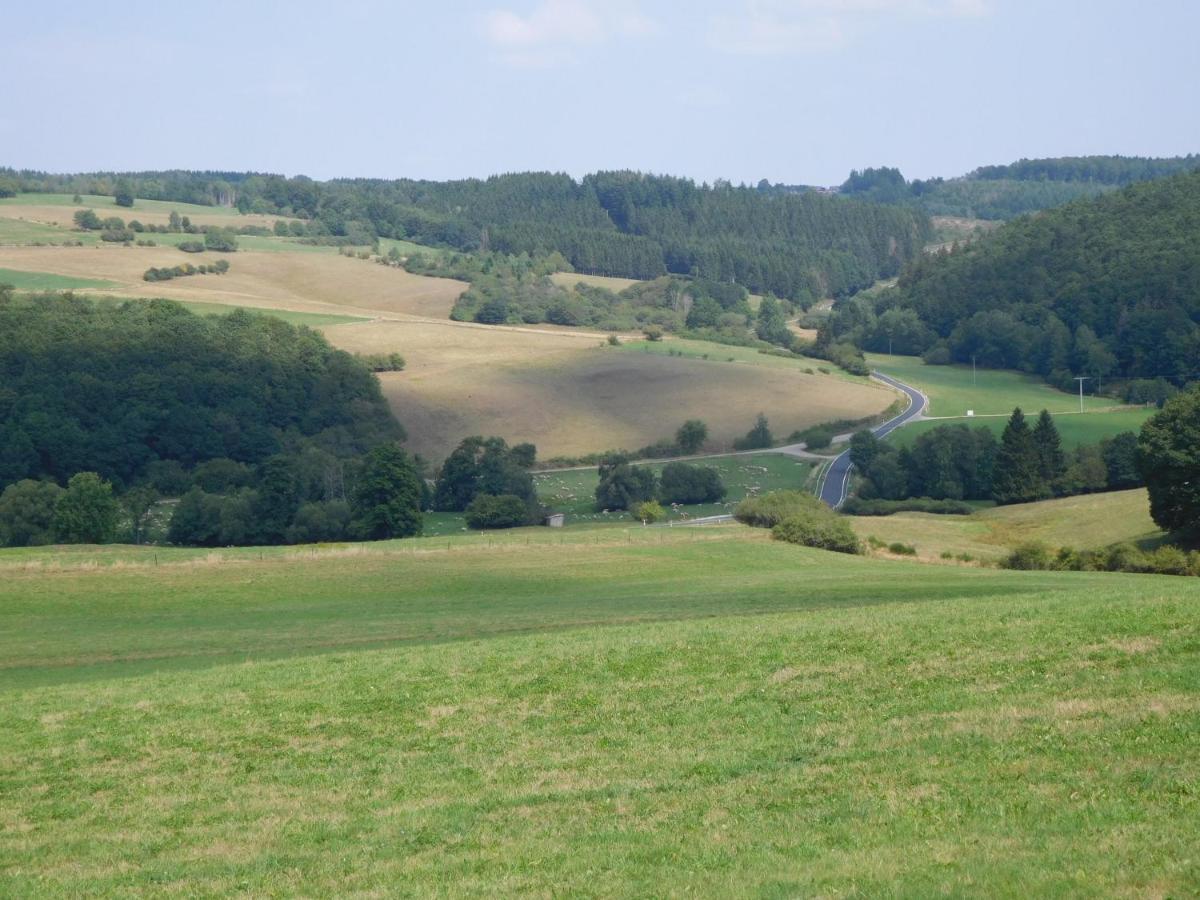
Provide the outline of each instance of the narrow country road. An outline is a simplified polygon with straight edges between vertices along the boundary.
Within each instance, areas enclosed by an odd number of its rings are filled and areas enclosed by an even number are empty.
[[[850,471],[852,466],[848,449],[832,461],[822,479],[818,492],[819,498],[832,508],[837,509],[845,502],[848,492]],[[909,399],[909,406],[896,417],[873,429],[873,433],[880,438],[922,414],[928,403],[927,397],[916,389],[879,372],[873,372],[872,377],[904,392]]]

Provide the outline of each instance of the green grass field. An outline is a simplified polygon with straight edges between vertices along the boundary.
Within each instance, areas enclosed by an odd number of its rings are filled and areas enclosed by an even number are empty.
[[[31,272],[0,268],[0,284],[8,284],[19,290],[36,291],[52,291],[90,289],[106,289],[116,287],[115,283],[98,279],[86,279],[41,272]]]
[[[1055,414],[1053,418],[1066,449],[1072,449],[1081,445],[1094,444],[1125,431],[1138,432],[1145,421],[1158,410],[1148,408],[1125,408],[1103,412]],[[982,426],[991,429],[999,439],[1008,421],[1007,416],[989,416],[985,417],[920,420],[907,424],[891,433],[887,439],[898,446],[910,446],[919,435],[944,425],[966,425],[972,427]],[[1027,418],[1032,425],[1037,413],[1030,413],[1027,409]]]
[[[741,456],[706,457],[691,462],[718,470],[729,493],[721,503],[689,505],[674,511],[668,509],[668,517],[671,521],[730,513],[737,503],[748,495],[788,489],[796,490],[805,488],[812,470],[811,463],[782,454],[754,454]],[[585,470],[563,471],[536,475],[535,480],[543,503],[554,511],[566,513],[568,523],[601,523],[615,519],[627,524],[630,516],[624,512],[616,512],[606,515],[594,509],[594,493],[598,483],[598,470],[593,467]],[[664,463],[648,462],[639,463],[660,472]]]
[[[1018,405],[1028,414],[1035,414],[1044,408],[1053,413],[1079,411],[1078,395],[1058,391],[1035,377],[1011,371],[979,369],[973,379],[970,366],[926,366],[919,357],[888,356],[881,354],[867,354],[868,363],[875,369],[922,390],[930,400],[926,414],[932,416],[965,416],[969,409],[977,415],[1008,414]],[[1084,410],[1112,407],[1115,401],[1109,398],[1084,396]]]
[[[293,252],[337,254],[338,247],[302,243],[297,239],[271,236],[237,235],[239,251]],[[203,240],[203,235],[180,233],[150,233],[139,236],[145,239],[151,240],[160,246],[177,246],[180,242]],[[213,251],[208,251],[198,254],[180,254],[182,261],[196,260],[201,261],[224,256],[232,261],[236,259],[236,254],[224,254]]]
[[[442,550],[434,540],[385,545],[354,556],[269,552],[263,558],[175,565],[6,570],[0,581],[0,864],[6,895],[362,895],[1045,896],[1189,896],[1200,882],[1200,822],[1198,580],[1163,577],[954,569],[831,555],[767,541],[761,531],[601,529],[542,543]]]

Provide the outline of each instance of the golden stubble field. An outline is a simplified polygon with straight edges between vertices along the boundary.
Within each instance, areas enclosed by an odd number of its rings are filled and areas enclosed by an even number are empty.
[[[157,297],[308,312],[340,312],[367,316],[401,314],[445,318],[467,284],[454,280],[412,275],[401,269],[383,266],[329,252],[253,252],[187,254],[171,246],[127,247],[116,245],[91,247],[0,247],[0,267],[108,280],[118,284],[110,293],[130,297]],[[191,276],[164,282],[146,282],[141,277],[148,268],[213,262],[221,257],[230,260],[230,271],[224,275]]]
[[[434,461],[442,459],[461,439],[472,434],[499,435],[512,442],[532,441],[543,458],[580,455],[610,448],[634,449],[671,436],[684,419],[699,418],[708,424],[713,447],[727,447],[752,426],[758,411],[766,413],[778,437],[821,421],[878,414],[896,398],[891,391],[876,385],[805,373],[795,368],[667,356],[605,346],[599,335],[524,329],[503,329],[422,322],[373,322],[331,326],[323,330],[335,345],[358,352],[399,351],[409,364],[404,372],[380,375],[385,395],[410,434],[408,447]]]

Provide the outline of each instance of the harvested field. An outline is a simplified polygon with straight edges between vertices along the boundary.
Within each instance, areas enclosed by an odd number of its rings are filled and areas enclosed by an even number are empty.
[[[462,438],[472,434],[497,434],[511,441],[535,442],[542,458],[580,455],[608,448],[637,448],[671,436],[688,417],[706,421],[713,447],[727,447],[752,426],[757,412],[765,412],[778,436],[822,421],[878,414],[895,400],[885,388],[782,368],[625,352],[571,334],[553,335],[448,327],[437,333],[416,325],[398,324],[395,348],[409,360],[409,371],[381,375],[384,391],[396,414],[409,430],[411,448],[431,459],[441,460]],[[355,329],[367,340],[384,325],[340,325],[326,330],[336,345],[352,348]]]
[[[112,197],[85,194],[79,203],[73,203],[70,195],[22,194],[0,202],[0,216],[69,229],[74,225],[74,213],[80,209],[92,209],[102,218],[117,216],[128,222],[134,218],[144,224],[167,225],[171,210],[188,217],[193,224],[236,228],[247,226],[273,227],[276,220],[290,217],[254,214],[242,214],[235,208],[205,206],[167,201],[136,200],[132,208],[117,206]]]
[[[376,265],[330,253],[264,253],[254,252],[186,254],[171,246],[144,247],[102,246],[94,247],[0,247],[0,267],[81,278],[99,278],[118,284],[112,291],[124,296],[155,297],[311,312],[350,312],[361,315],[404,314],[444,318],[466,285],[452,280],[413,275],[399,269]],[[141,280],[146,268],[210,262],[227,257],[232,267],[224,276],[200,276],[153,283]]]

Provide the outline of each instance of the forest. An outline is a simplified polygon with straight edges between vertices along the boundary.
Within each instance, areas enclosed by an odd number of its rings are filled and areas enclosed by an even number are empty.
[[[838,190],[843,195],[882,203],[914,206],[933,216],[952,216],[993,220],[1007,220],[1026,213],[1053,208],[1081,198],[1094,197],[1137,182],[1153,180],[1192,171],[1200,167],[1200,154],[1181,157],[1155,158],[1104,156],[1023,159],[1011,164],[982,166],[962,177],[907,181],[898,169],[885,167],[854,170]]]
[[[167,300],[98,303],[66,294],[22,295],[0,288],[0,544],[85,538],[96,543],[114,538],[116,497],[139,507],[129,539],[138,541],[137,523],[159,496],[182,497],[172,522],[171,541],[196,544],[273,543],[361,536],[392,536],[392,526],[418,530],[423,487],[420,465],[396,446],[405,432],[390,412],[374,375],[354,356],[331,348],[318,332],[239,309],[224,316],[198,316]],[[373,472],[400,472],[414,503],[404,522],[394,517],[381,525],[368,493]],[[91,526],[52,524],[79,494],[93,514]]]
[[[1036,373],[1063,387],[1077,375],[1103,379],[1163,379],[1178,386],[1196,378],[1200,348],[1200,171],[1155,181],[1139,183],[1095,199],[1078,201],[1037,216],[1011,221],[978,241],[916,260],[902,274],[895,289],[841,303],[827,325],[830,336],[870,350],[886,350],[890,338],[897,353],[923,353],[928,363],[964,362]]]
[[[0,175],[23,191],[113,194],[119,181],[137,197],[235,206],[244,212],[294,216],[310,221],[305,230],[311,238],[398,238],[442,248],[544,256],[559,252],[577,272],[646,279],[670,273],[738,283],[752,292],[799,300],[804,296],[844,296],[894,274],[918,254],[932,231],[923,211],[813,193],[775,196],[725,182],[699,185],[689,179],[628,172],[598,172],[577,181],[564,174],[522,173],[447,182],[357,179],[325,181],[248,173],[178,172],[66,175],[0,169]]]

